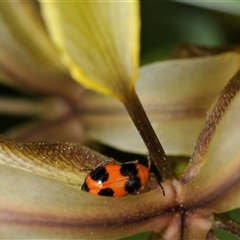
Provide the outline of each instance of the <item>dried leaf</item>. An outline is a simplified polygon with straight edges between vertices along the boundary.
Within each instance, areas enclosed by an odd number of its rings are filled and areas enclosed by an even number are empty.
[[[75,1],[70,4],[62,1],[40,1],[43,16],[53,40],[61,50],[63,60],[70,70],[74,78],[85,86],[101,93],[109,94],[124,99],[124,95],[132,88],[137,77],[137,71],[139,59],[139,36],[138,1],[133,1],[127,2],[121,1],[117,2],[107,1],[103,2],[99,1]]]

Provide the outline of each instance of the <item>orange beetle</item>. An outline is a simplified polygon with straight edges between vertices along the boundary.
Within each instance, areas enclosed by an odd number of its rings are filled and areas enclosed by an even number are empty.
[[[102,163],[89,173],[86,178],[81,188],[81,189],[89,192],[93,194],[98,195],[116,197],[120,197],[125,195],[129,193],[133,193],[137,191],[141,188],[147,183],[149,179],[151,174],[149,170],[150,164],[148,168],[141,164],[137,161],[128,162],[121,165],[116,164],[114,160],[110,160]],[[163,189],[160,183],[159,183],[162,189]]]

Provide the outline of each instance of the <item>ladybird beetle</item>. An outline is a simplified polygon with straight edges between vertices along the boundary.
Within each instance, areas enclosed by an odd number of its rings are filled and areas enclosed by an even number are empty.
[[[148,168],[141,164],[137,161],[128,162],[121,165],[115,163],[115,161],[111,159],[110,161],[107,161],[100,164],[93,170],[88,174],[81,188],[82,190],[87,191],[93,194],[98,195],[116,197],[121,197],[129,193],[133,193],[137,191],[141,188],[147,183],[149,179],[151,174],[149,170],[150,164]],[[164,191],[162,185],[158,182],[162,189],[164,195]]]

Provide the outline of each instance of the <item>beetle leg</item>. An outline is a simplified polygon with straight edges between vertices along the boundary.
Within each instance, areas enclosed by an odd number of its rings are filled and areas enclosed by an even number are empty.
[[[156,175],[152,173],[150,174],[154,177],[161,188],[162,190],[163,196],[165,196],[165,192],[163,187],[161,183],[157,177],[155,176]]]

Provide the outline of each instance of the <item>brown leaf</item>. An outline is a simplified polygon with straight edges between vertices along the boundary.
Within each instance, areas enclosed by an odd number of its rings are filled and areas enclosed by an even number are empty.
[[[71,143],[61,143],[37,142],[25,143],[14,141],[1,135],[0,142],[0,163],[27,171],[56,179],[72,185],[79,186],[81,185],[86,175],[86,169],[93,169],[100,163],[109,159],[85,147]]]

